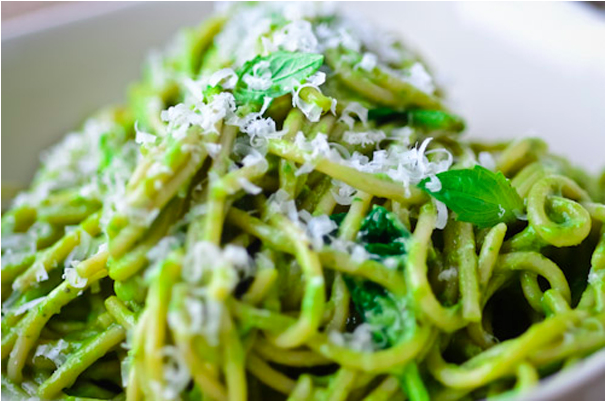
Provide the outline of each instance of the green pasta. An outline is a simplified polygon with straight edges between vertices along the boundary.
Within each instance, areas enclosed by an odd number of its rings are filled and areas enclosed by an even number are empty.
[[[605,176],[594,177],[549,152],[543,140],[530,138],[492,145],[461,139],[465,121],[451,111],[422,60],[393,37],[318,2],[237,4],[183,34],[168,50],[151,54],[142,79],[131,87],[127,104],[102,110],[45,155],[30,189],[18,195],[2,219],[2,394],[16,399],[241,400],[405,400],[509,398],[536,388],[542,380],[605,347]]]

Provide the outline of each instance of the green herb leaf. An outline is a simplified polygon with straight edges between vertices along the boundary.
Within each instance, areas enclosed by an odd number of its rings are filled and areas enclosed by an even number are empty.
[[[459,116],[442,111],[436,110],[429,110],[415,109],[404,111],[398,111],[385,107],[370,110],[368,113],[368,119],[383,123],[390,121],[397,120],[416,128],[428,131],[440,131],[459,132],[465,129],[465,125],[464,120]]]
[[[438,200],[444,203],[448,208],[456,213],[459,221],[469,222],[481,227],[491,227],[501,222],[509,223],[518,219],[522,212],[524,205],[522,200],[510,183],[501,172],[495,173],[477,165],[473,169],[453,170],[440,173],[436,175],[441,184],[441,189],[437,191],[432,191],[427,188],[428,178],[419,183],[418,187],[425,191]]]
[[[377,260],[392,256],[402,256],[405,252],[405,247],[404,243],[405,239],[410,237],[410,233],[394,214],[383,207],[375,205],[368,215],[363,220],[358,236],[358,241],[363,244],[366,250]]]
[[[397,298],[390,293],[381,286],[373,282],[356,278],[352,276],[344,276],[345,283],[350,292],[352,300],[356,310],[360,315],[364,323],[368,323],[372,328],[372,337],[375,345],[381,348],[386,348],[395,344],[405,336],[409,330],[414,329],[414,317],[412,312],[406,308],[407,303],[404,298]]]
[[[237,72],[239,79],[234,91],[234,96],[239,103],[243,103],[252,102],[257,103],[262,101],[264,97],[268,97],[275,98],[286,94],[291,91],[294,85],[305,80],[315,73],[323,63],[324,57],[320,54],[296,52],[278,51],[266,56],[258,56],[244,64]],[[243,79],[244,75],[251,75],[270,78],[271,86],[265,90],[260,90],[250,89]]]
[[[394,296],[381,286],[371,281],[361,279],[357,277],[345,275],[344,280],[351,294],[351,298],[356,309],[364,323],[368,323],[372,328],[372,335],[375,345],[380,348],[384,348],[394,345],[414,327],[414,315],[406,308],[407,302],[404,298]],[[410,232],[399,220],[396,215],[383,207],[375,205],[362,222],[357,241],[369,252],[372,259],[383,262],[386,258],[394,258],[398,260],[398,265],[394,270],[402,270],[406,252],[405,240],[411,236]],[[341,214],[335,214],[330,218],[339,225],[345,217]]]

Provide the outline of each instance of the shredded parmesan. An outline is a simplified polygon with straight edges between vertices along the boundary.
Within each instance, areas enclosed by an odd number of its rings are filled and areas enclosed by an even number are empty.
[[[417,184],[425,178],[429,177],[438,173],[448,170],[454,160],[450,152],[444,149],[426,150],[432,138],[427,138],[421,145],[410,149],[400,146],[394,146],[386,150],[380,150],[374,151],[372,159],[362,154],[356,152],[344,163],[362,172],[375,173],[386,173],[390,178],[403,184],[406,194],[409,194],[409,186]],[[442,154],[445,158],[429,161],[427,156],[433,154]]]
[[[435,203],[437,211],[437,220],[435,225],[436,229],[443,230],[447,224],[448,216],[448,210],[445,204],[435,199]]]
[[[204,145],[209,156],[214,159],[217,157],[220,152],[222,148],[222,144],[210,143],[205,143]]]
[[[247,179],[243,177],[239,177],[241,178],[238,178],[238,182],[243,190],[250,194],[255,195],[259,194],[262,192],[262,188],[259,187],[254,184]]]
[[[449,282],[456,278],[458,275],[458,271],[456,267],[450,267],[449,269],[443,270],[443,271],[439,273],[438,278],[439,281]]]
[[[75,288],[80,289],[84,288],[87,284],[87,279],[79,276],[75,267],[66,267],[62,276],[62,278],[67,280],[70,285]],[[72,264],[74,263],[76,262],[72,262]]]
[[[38,305],[40,303],[46,299],[45,295],[44,297],[40,297],[33,300],[27,302],[23,304],[16,309],[15,308],[14,313],[17,317],[18,316],[32,309]]]
[[[353,118],[351,117],[351,113],[354,113],[361,121],[364,127],[367,126],[368,114],[368,109],[356,102],[350,102],[345,108],[342,112],[341,116],[339,120],[345,123],[350,129],[354,129],[353,128],[355,122]]]
[[[481,152],[480,152],[478,156],[479,164],[485,168],[495,172],[496,168],[496,163],[491,153],[485,151]]]
[[[372,335],[373,330],[372,326],[367,323],[362,323],[351,333],[342,333],[335,331],[329,332],[328,339],[334,344],[349,348],[356,351],[374,351],[375,347]]]
[[[433,94],[436,89],[431,76],[428,73],[425,68],[421,63],[417,62],[408,69],[401,72],[401,78],[418,89],[428,94]]]
[[[321,250],[324,245],[324,237],[326,237],[333,231],[337,229],[337,225],[326,215],[316,216],[318,217],[303,216],[301,213],[301,218],[306,217],[306,226],[308,236],[311,241],[312,245],[315,250]]]
[[[156,140],[156,136],[154,135],[141,130],[138,125],[138,121],[136,121],[135,124],[135,132],[136,130],[135,142],[138,144],[153,144]]]
[[[284,189],[280,189],[268,198],[269,212],[280,213],[284,214],[293,222],[298,222],[298,211],[295,202],[290,197],[288,193]]]
[[[190,381],[191,377],[188,366],[185,359],[182,355],[182,351],[173,346],[167,345],[160,350],[160,353],[164,360],[163,371],[165,386],[160,395],[166,400],[174,400],[179,398],[181,392],[186,388]]]
[[[221,321],[221,317],[224,309],[222,304],[207,295],[206,289],[199,288],[195,290],[194,295],[186,296],[184,304],[186,309],[185,312],[175,311],[169,313],[168,320],[171,326],[179,328],[187,334],[195,335],[196,334],[203,335],[210,345],[217,345],[219,341],[218,339]]]
[[[223,89],[233,89],[238,81],[238,77],[234,70],[230,68],[224,68],[214,73],[209,77],[208,81],[208,85],[214,87],[220,84]]]
[[[360,145],[364,147],[368,145],[373,145],[379,143],[387,137],[384,132],[380,130],[370,130],[368,131],[346,131],[343,135],[343,141],[349,144],[356,145]]]
[[[320,158],[325,158],[331,160],[340,160],[340,155],[334,150],[330,146],[327,140],[327,135],[323,133],[318,133],[315,138],[309,141],[306,138],[303,132],[298,132],[295,138],[294,144],[300,149],[306,153],[305,162],[296,172],[296,176],[308,173],[314,170],[315,165]]]
[[[49,279],[49,277],[46,269],[43,264],[38,262],[39,263],[35,263],[34,267],[36,267],[35,273],[36,281],[39,282],[45,281]]]
[[[429,180],[425,185],[427,189],[428,190],[432,192],[438,192],[442,189],[442,185],[440,180],[439,179],[436,175],[429,175]]]
[[[365,52],[367,53],[364,53],[362,58],[360,62],[355,66],[355,68],[362,69],[368,71],[372,71],[377,65],[377,57],[375,54],[369,53]]]
[[[299,94],[302,89],[308,87],[316,90],[321,93],[319,86],[325,82],[325,73],[321,72],[317,72],[309,78],[307,82],[301,85],[295,86],[295,88],[292,92],[292,106],[300,109],[309,121],[314,122],[318,121],[323,111],[318,105],[312,103],[308,103],[300,98]]]
[[[44,357],[48,359],[54,363],[57,368],[64,364],[67,359],[67,355],[65,352],[70,345],[63,339],[62,339],[44,344],[39,344],[34,353],[34,359],[37,357]]]
[[[211,101],[207,103],[201,102],[188,106],[183,103],[173,106],[161,113],[161,119],[168,123],[168,129],[181,138],[190,126],[200,126],[205,133],[218,133],[216,125],[220,120],[231,117],[235,111],[235,100],[232,94],[227,92],[222,92],[214,96]]]
[[[331,190],[332,195],[338,204],[343,205],[350,205],[358,190],[351,186],[341,181],[333,179],[332,182],[333,187]]]
[[[211,242],[205,241],[200,241],[189,247],[185,256],[182,275],[185,280],[192,284],[198,284],[202,282],[215,267],[230,267],[236,270],[243,276],[249,275],[250,269],[250,259],[246,250],[240,246],[227,245],[225,249],[221,251],[220,247]],[[235,284],[231,286],[234,288]]]
[[[245,74],[242,79],[247,85],[249,89],[254,90],[260,91],[264,91],[270,88],[273,84],[271,71],[269,69],[270,65],[268,61],[260,61],[254,65],[252,69],[252,74]]]
[[[267,37],[263,38],[263,43],[266,53],[270,53],[279,50],[283,50],[292,52],[319,53],[319,47],[318,40],[313,32],[312,25],[308,20],[296,20],[286,25],[281,29],[274,33],[270,41]]]

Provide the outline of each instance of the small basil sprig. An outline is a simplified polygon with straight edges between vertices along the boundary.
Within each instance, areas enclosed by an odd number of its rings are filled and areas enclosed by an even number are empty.
[[[508,223],[515,221],[522,213],[524,206],[522,199],[501,172],[495,173],[478,165],[472,169],[452,170],[440,173],[436,175],[441,185],[439,191],[427,189],[428,178],[419,183],[418,187],[446,205],[451,210],[457,214],[457,220],[472,223],[482,228],[491,227],[501,222]]]
[[[241,104],[252,102],[253,103],[258,103],[263,101],[264,97],[276,98],[286,94],[291,91],[294,85],[307,79],[318,70],[323,63],[324,56],[320,54],[282,51],[278,51],[265,56],[258,56],[253,59],[246,62],[237,72],[239,80],[234,90],[234,96],[237,102]],[[244,80],[244,75],[250,74],[262,75],[268,73],[270,74],[271,86],[265,90],[260,90],[250,89]],[[254,71],[256,65],[258,71]]]
[[[435,110],[412,109],[404,111],[399,111],[384,107],[369,110],[368,114],[368,118],[375,121],[380,124],[390,121],[397,120],[414,127],[429,131],[442,130],[440,131],[459,132],[465,129],[465,125],[464,120],[459,116],[442,111]]]

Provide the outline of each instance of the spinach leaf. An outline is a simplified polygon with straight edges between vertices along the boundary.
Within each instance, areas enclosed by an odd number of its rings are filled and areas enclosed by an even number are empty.
[[[352,301],[363,321],[371,326],[373,341],[378,347],[383,348],[389,347],[405,336],[406,332],[413,328],[415,320],[411,310],[406,309],[407,302],[405,298],[394,296],[388,291],[376,283],[353,276],[345,275],[344,280],[350,292]],[[402,270],[406,251],[404,241],[412,235],[393,213],[380,206],[375,205],[362,222],[357,241],[369,252],[372,259],[378,261],[383,261],[388,258],[397,260],[397,266],[392,270]],[[339,225],[344,217],[340,215],[333,215],[331,219]]]
[[[246,62],[237,72],[239,79],[234,90],[234,96],[239,104],[249,103],[261,103],[264,97],[268,97],[275,98],[286,94],[291,91],[296,84],[305,80],[315,73],[323,63],[324,57],[320,54],[282,51],[278,51],[265,56],[258,56],[253,59]],[[256,89],[250,88],[244,80],[245,75],[254,76],[260,78],[268,83],[268,88],[264,89]]]
[[[491,227],[501,222],[507,223],[514,222],[522,213],[524,206],[522,199],[501,172],[496,173],[477,165],[472,169],[453,170],[440,173],[436,175],[441,185],[439,190],[431,190],[427,188],[428,178],[420,182],[418,187],[445,204],[448,208],[456,213],[458,221],[470,222],[482,228]]]
[[[374,344],[380,348],[386,348],[395,344],[404,337],[408,330],[413,329],[414,323],[414,318],[412,312],[407,309],[405,298],[396,297],[376,283],[351,276],[343,276],[356,310],[362,318],[364,323],[368,323],[372,329],[372,337]]]
[[[464,120],[459,116],[442,111],[435,110],[412,109],[405,111],[398,111],[385,107],[373,109],[368,111],[368,119],[377,121],[379,124],[395,120],[401,121],[405,124],[421,129],[429,131],[444,131],[459,132],[465,129],[465,125]]]
[[[393,213],[388,211],[384,207],[375,205],[363,221],[358,236],[358,240],[363,244],[365,249],[370,253],[375,260],[382,260],[387,257],[394,256],[402,256],[405,252],[404,240],[412,235]]]

